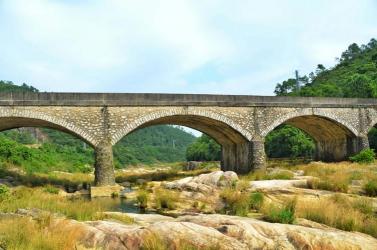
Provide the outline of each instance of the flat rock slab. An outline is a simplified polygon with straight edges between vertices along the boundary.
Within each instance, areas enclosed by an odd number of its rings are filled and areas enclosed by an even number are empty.
[[[250,184],[251,189],[254,190],[269,190],[296,187],[305,188],[308,186],[307,183],[307,179],[301,179],[297,180],[270,180],[252,181]]]

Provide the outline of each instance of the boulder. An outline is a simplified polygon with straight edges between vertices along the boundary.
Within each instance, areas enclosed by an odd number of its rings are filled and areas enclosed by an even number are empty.
[[[168,182],[164,184],[165,188],[183,190],[196,191],[205,193],[212,192],[216,188],[231,185],[233,182],[238,180],[238,176],[235,172],[229,171],[224,172],[222,171],[216,171],[211,173],[206,174],[202,174],[198,176],[192,177],[187,177],[176,181]]]
[[[307,181],[307,179],[303,178],[302,179],[286,180],[268,180],[252,181],[250,185],[252,191],[253,190],[260,191],[269,190],[282,189],[296,187],[305,188],[308,186]]]
[[[172,249],[234,249],[238,250],[255,249],[328,249],[332,250],[341,249],[363,249],[368,250],[377,249],[377,239],[363,233],[343,231],[303,219],[297,221],[298,225],[271,223],[251,218],[214,214],[207,214],[185,215],[175,219],[170,217],[154,214],[147,214],[115,213],[119,216],[124,215],[134,219],[135,224],[124,224],[112,221],[96,221],[82,222],[54,217],[54,222],[64,221],[64,229],[69,230],[79,227],[81,232],[76,249],[123,249],[134,250],[139,249],[148,242],[162,244]],[[16,214],[33,218],[38,218],[43,211],[35,209],[29,210],[19,209]]]

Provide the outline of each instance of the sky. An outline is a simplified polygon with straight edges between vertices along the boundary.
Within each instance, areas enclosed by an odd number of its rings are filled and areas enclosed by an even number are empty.
[[[260,1],[238,0],[202,0],[198,1],[168,0],[106,0],[0,0],[0,80],[31,84],[42,91],[69,92],[137,92],[272,95],[276,84],[293,76],[296,69],[303,75],[315,70],[316,65],[320,63],[329,68],[336,63],[335,59],[352,43],[365,44],[372,38],[377,38],[377,0],[318,0],[314,1],[286,0],[266,0]]]

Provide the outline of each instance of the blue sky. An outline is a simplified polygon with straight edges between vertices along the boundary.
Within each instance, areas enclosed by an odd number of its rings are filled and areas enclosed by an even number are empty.
[[[43,91],[106,92],[150,92],[273,95],[275,84],[293,76],[296,68],[302,75],[314,70],[317,64],[321,63],[328,67],[334,65],[335,59],[351,42],[366,43],[373,37],[377,38],[377,0],[319,0],[315,1],[277,0],[252,1],[242,0],[225,1],[219,0],[182,1],[178,0],[164,1],[124,0],[92,1],[26,0],[0,0],[0,79],[21,83],[26,82]]]

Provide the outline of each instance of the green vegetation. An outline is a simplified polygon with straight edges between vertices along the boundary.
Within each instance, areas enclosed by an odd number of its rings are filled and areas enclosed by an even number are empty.
[[[259,192],[255,192],[250,194],[250,204],[251,208],[257,210],[257,211],[260,210],[263,204],[264,200],[264,194]]]
[[[376,197],[377,195],[377,180],[373,179],[371,180],[369,180],[364,184],[363,189],[366,195]]]
[[[295,199],[290,199],[292,200],[288,200],[281,205],[273,204],[269,204],[262,207],[262,212],[264,215],[265,220],[276,223],[293,224],[293,223],[295,219],[296,206],[297,200]]]
[[[196,141],[187,147],[186,156],[187,160],[192,161],[219,161],[221,158],[221,146],[214,140],[208,136],[204,134],[203,135],[196,139]]]
[[[377,40],[372,38],[368,44],[360,46],[354,43],[349,46],[346,51],[343,52],[335,66],[327,69],[321,64],[318,65],[316,70],[308,75],[300,77],[300,86],[298,87],[295,79],[292,78],[277,84],[275,90],[276,96],[340,97],[377,98]],[[298,130],[286,125],[279,127],[268,135],[266,139],[266,152],[269,157],[285,157],[308,156],[312,155],[314,147],[312,140],[294,130]],[[371,148],[377,149],[377,129],[373,128],[368,135]]]
[[[287,157],[291,158],[302,157],[312,158],[315,148],[314,141],[305,133],[301,130],[289,125],[281,125],[266,136],[265,144],[266,144],[265,148],[267,156],[273,158],[280,158]]]
[[[354,162],[366,164],[374,162],[376,154],[375,156],[375,154],[374,149],[364,149],[357,154],[351,157],[350,158],[351,161]]]
[[[195,140],[194,136],[182,130],[181,128],[177,127],[162,125],[158,125],[138,130],[128,135],[115,145],[113,149],[114,153],[115,163],[117,167],[122,167],[127,165],[146,164],[161,162],[181,162],[186,160],[185,152],[187,147]]]

